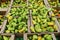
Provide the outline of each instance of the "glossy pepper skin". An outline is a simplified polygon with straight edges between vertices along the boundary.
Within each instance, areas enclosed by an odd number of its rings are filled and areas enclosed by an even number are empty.
[[[14,6],[19,6],[26,7],[27,5],[26,1],[24,0],[14,0],[13,5]]]
[[[38,40],[41,40],[43,38],[40,36],[38,36]]]
[[[55,10],[53,8],[47,9],[43,2],[43,0],[36,0],[38,1],[34,0],[29,0],[30,4],[29,7],[32,11],[32,15],[31,13],[32,17],[31,23],[33,24],[33,28],[32,25],[30,28],[31,32],[38,32],[36,33],[43,32],[56,32],[57,31],[54,26],[56,25],[55,23],[56,17],[55,19],[55,14],[52,13],[51,15],[53,16],[51,18],[47,16],[49,16],[49,13],[47,12]],[[56,27],[57,29],[57,26]],[[38,29],[38,30],[37,31],[37,29]],[[49,30],[50,29],[52,30]]]
[[[27,26],[28,22],[27,24],[28,19],[28,15],[27,10],[25,7],[19,8],[20,7],[16,8],[14,7],[12,8],[11,9],[9,14],[8,12],[8,15],[6,17],[8,20],[5,32],[8,33],[23,33],[27,32],[27,30],[28,24]]]
[[[32,32],[35,32],[34,27],[31,26],[30,28]]]
[[[53,0],[48,0],[48,1],[51,6],[55,6],[55,8],[58,4],[58,0],[52,1]]]
[[[10,40],[10,37],[9,36],[1,35],[0,36],[0,40]]]
[[[29,35],[28,38],[28,40],[53,40],[52,35],[48,34],[40,34],[42,35],[32,34],[34,35]]]
[[[7,0],[2,1],[4,0],[2,0],[1,3],[0,8],[7,8],[10,4],[10,0],[5,1]]]

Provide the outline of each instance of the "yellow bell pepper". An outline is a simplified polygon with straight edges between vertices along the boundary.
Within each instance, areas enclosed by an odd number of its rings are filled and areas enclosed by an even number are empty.
[[[58,29],[57,25],[54,25],[54,26],[55,31],[59,30]]]
[[[12,13],[8,13],[8,15],[6,17],[8,18],[11,14]]]
[[[43,6],[44,5],[43,2],[40,2],[40,6]]]
[[[36,23],[33,19],[32,22],[33,24],[37,24]]]
[[[38,18],[40,17],[37,17],[38,22],[40,22],[42,21]]]
[[[30,30],[33,32],[35,32],[34,26],[33,28],[31,25]]]
[[[54,25],[54,22],[48,22],[48,25]]]
[[[38,36],[38,40],[42,40],[42,37],[40,36]]]
[[[8,17],[8,23],[11,19],[12,20],[13,17],[11,16]]]
[[[36,16],[33,16],[33,19],[36,19]]]
[[[11,20],[12,18],[12,16],[9,16],[8,19]]]
[[[52,12],[51,16],[55,16],[54,12],[53,14]]]
[[[20,31],[19,29],[19,33],[25,32],[23,31],[27,28],[25,27],[23,27]]]

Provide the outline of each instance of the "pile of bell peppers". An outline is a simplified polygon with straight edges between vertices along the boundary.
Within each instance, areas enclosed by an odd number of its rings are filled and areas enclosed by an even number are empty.
[[[28,24],[27,26],[28,22],[27,23],[28,19],[28,15],[27,10],[26,8],[12,8],[10,12],[10,14],[9,12],[7,16],[6,16],[8,20],[6,27],[5,33],[23,33],[27,32],[27,30]]]
[[[1,8],[7,8],[10,4],[10,0],[8,0],[4,2],[1,2],[0,7]]]
[[[13,2],[13,6],[19,6],[26,7],[27,5],[27,0],[14,0]]]
[[[41,35],[37,35],[33,34],[35,35],[28,36],[28,40],[53,40],[52,35],[48,34]]]
[[[52,17],[53,15],[56,16],[60,17],[60,10],[59,9],[51,8],[53,9],[52,12],[53,10]],[[58,8],[58,7],[57,6],[57,8]]]
[[[60,6],[60,1],[58,0],[48,0],[49,4],[53,7],[54,6],[55,7]]]
[[[11,37],[7,36],[2,35],[4,36],[0,35],[0,40],[10,40],[10,38]]]
[[[55,26],[55,22],[56,19],[53,14],[53,17],[49,18],[48,16],[50,16],[48,14],[50,13],[48,13],[51,9],[48,10],[45,6],[43,2],[44,1],[39,0],[41,1],[34,1],[30,2],[32,3],[29,8],[33,9],[32,10],[32,23],[34,25],[30,27],[31,32],[48,32],[46,31],[51,32],[56,32],[58,28],[56,24]]]

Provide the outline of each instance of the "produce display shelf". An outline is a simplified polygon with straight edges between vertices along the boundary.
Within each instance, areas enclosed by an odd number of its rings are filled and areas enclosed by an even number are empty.
[[[0,6],[0,15],[1,13],[4,17],[4,20],[2,24],[2,27],[0,33],[0,39],[2,40],[6,40],[4,39],[8,40],[6,39],[11,40],[60,40],[59,36],[60,38],[60,25],[59,20],[60,22],[59,18],[60,20],[60,15],[54,14],[57,13],[59,14],[60,7],[59,4],[60,1],[58,0],[59,1],[53,0],[49,1],[51,0],[8,0],[10,1],[9,5],[6,6],[8,7],[3,7],[1,8]],[[50,2],[57,2],[56,6],[51,5]],[[1,7],[1,3],[8,1],[6,0],[0,0],[0,5]]]

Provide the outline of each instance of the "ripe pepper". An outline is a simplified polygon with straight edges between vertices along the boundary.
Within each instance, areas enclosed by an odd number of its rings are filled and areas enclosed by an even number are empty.
[[[55,15],[56,14],[52,13],[51,16],[54,17]]]
[[[12,16],[10,16],[9,15],[8,20],[11,20],[12,18]]]
[[[58,29],[57,25],[54,25],[54,26],[55,31],[59,30]]]
[[[60,14],[56,15],[59,17],[60,17]]]
[[[38,18],[40,17],[37,17],[38,22],[40,22],[42,21]]]
[[[42,40],[42,37],[40,36],[38,36],[38,40]]]
[[[8,19],[8,23],[11,19],[12,20],[13,17],[8,15],[7,17]]]
[[[33,24],[37,24],[36,23],[33,19],[32,22]]]
[[[8,13],[8,15],[6,17],[8,18],[11,14],[12,13]]]
[[[54,25],[54,22],[48,22],[48,25]]]
[[[43,2],[40,2],[40,6],[44,7],[42,6],[44,6]]]
[[[34,26],[33,28],[31,25],[30,30],[33,32],[35,32]]]
[[[33,19],[36,19],[36,16],[33,16]]]
[[[22,33],[26,28],[27,27],[23,27],[20,31],[19,29],[19,33]]]

